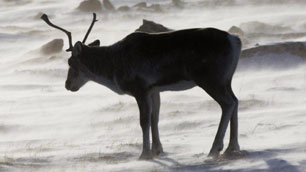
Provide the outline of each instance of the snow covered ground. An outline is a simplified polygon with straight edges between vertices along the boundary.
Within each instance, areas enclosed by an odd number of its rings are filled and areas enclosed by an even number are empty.
[[[145,10],[113,13],[97,13],[99,21],[94,27],[88,42],[97,38],[101,40],[102,45],[109,45],[119,40],[140,26],[143,18],[155,21],[173,29],[200,27],[216,27],[227,31],[234,25],[242,29],[245,49],[255,47],[258,52],[246,54],[240,61],[233,82],[233,89],[240,101],[239,108],[239,135],[241,149],[250,152],[245,158],[236,160],[215,162],[207,161],[207,155],[214,139],[221,114],[220,108],[203,90],[196,88],[181,92],[166,92],[161,94],[160,136],[166,153],[159,158],[149,161],[137,161],[141,150],[142,138],[136,101],[130,96],[119,96],[102,86],[94,83],[89,83],[75,94],[65,90],[64,83],[68,68],[67,61],[69,54],[63,51],[56,53],[42,53],[41,46],[58,37],[64,40],[64,49],[68,47],[66,35],[48,26],[38,18],[42,12],[47,13],[53,22],[73,32],[73,41],[82,39],[91,21],[92,14],[75,11],[80,1],[40,0],[1,0],[0,5],[0,172],[43,171],[73,172],[96,171],[199,171],[222,172],[228,171],[243,172],[306,172],[306,43],[305,2],[296,0],[283,3],[255,0],[238,1],[234,4],[228,3],[215,4],[210,1],[185,1],[183,8],[173,7],[170,1],[146,1],[150,3],[161,3],[162,12],[154,12]],[[115,6],[127,4],[131,5],[141,1],[136,0],[122,1],[114,0]],[[288,42],[290,51],[284,51],[276,42]],[[279,47],[272,49],[259,47],[266,44]],[[295,41],[302,42],[300,46],[289,44]],[[228,132],[224,140],[226,146],[229,138]]]

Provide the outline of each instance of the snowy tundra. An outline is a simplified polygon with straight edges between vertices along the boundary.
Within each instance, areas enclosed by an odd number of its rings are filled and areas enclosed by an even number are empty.
[[[128,11],[97,12],[99,19],[88,38],[88,43],[100,38],[102,45],[111,45],[135,31],[141,24],[143,18],[155,21],[175,30],[212,27],[238,34],[243,43],[242,52],[232,83],[232,89],[239,101],[239,137],[240,149],[249,152],[245,157],[232,160],[211,161],[207,158],[220,121],[221,107],[198,86],[185,91],[165,92],[161,93],[161,103],[159,129],[160,140],[163,144],[164,154],[152,160],[146,161],[138,161],[139,154],[142,150],[142,131],[139,125],[139,114],[136,100],[129,96],[119,96],[107,88],[93,82],[88,82],[80,91],[73,93],[65,90],[65,82],[67,75],[69,53],[62,51],[68,44],[64,34],[48,26],[39,18],[43,12],[48,14],[51,21],[71,31],[75,40],[81,40],[91,21],[91,12],[82,12],[76,9],[82,1],[14,0],[12,1],[0,1],[0,155],[0,171],[16,172],[23,171],[145,171],[208,171],[213,172],[234,171],[261,172],[265,171],[278,172],[306,172],[306,105],[306,84],[305,41],[306,37],[305,2],[294,0],[289,2],[281,1],[240,0],[232,1],[183,1],[179,6],[175,6],[169,1],[146,1],[149,6],[159,3],[161,11],[155,11],[150,8],[139,9],[133,6],[141,1],[136,0],[122,1],[116,0],[112,1],[116,8],[126,5],[132,8]],[[224,144],[228,145],[230,138],[230,131],[224,136]]]

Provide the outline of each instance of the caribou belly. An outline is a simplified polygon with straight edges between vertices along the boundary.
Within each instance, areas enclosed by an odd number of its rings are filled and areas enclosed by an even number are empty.
[[[196,86],[196,85],[193,81],[189,81],[183,80],[184,81],[179,81],[174,83],[163,85],[156,86],[155,89],[156,90],[160,92],[163,91],[181,91],[185,90],[190,89]]]

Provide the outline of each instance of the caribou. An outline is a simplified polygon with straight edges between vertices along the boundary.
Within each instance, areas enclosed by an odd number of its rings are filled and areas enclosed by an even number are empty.
[[[96,15],[94,12],[92,22],[82,42],[79,41],[72,45],[72,38],[70,32],[50,22],[47,15],[43,14],[41,18],[49,25],[66,33],[69,41],[69,47],[66,51],[71,52],[71,56],[68,61],[69,67],[67,79],[65,83],[66,89],[73,92],[77,91],[89,81],[93,81],[97,83],[105,86],[119,95],[126,94],[135,97],[139,109],[140,117],[140,124],[143,136],[143,146],[140,159],[150,159],[163,153],[163,148],[159,136],[159,131],[158,127],[160,106],[160,92],[167,91],[177,91],[189,89],[197,86],[201,88],[217,102],[220,106],[222,111],[222,115],[216,135],[208,156],[214,158],[220,157],[220,153],[223,148],[223,142],[226,131],[230,121],[230,139],[229,144],[223,155],[232,155],[237,156],[237,153],[241,152],[238,141],[238,101],[232,89],[231,84],[241,51],[241,40],[236,36],[214,28],[197,28],[157,33],[133,32],[121,40],[109,46],[100,46],[100,41],[97,40],[87,45],[85,43],[88,36],[96,20]],[[150,139],[150,127],[152,135],[152,149]]]

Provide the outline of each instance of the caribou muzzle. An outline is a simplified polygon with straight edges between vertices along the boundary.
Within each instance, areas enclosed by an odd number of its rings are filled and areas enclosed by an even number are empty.
[[[65,88],[70,91],[75,92],[79,90],[79,88],[72,85],[70,81],[68,79],[65,83]]]

